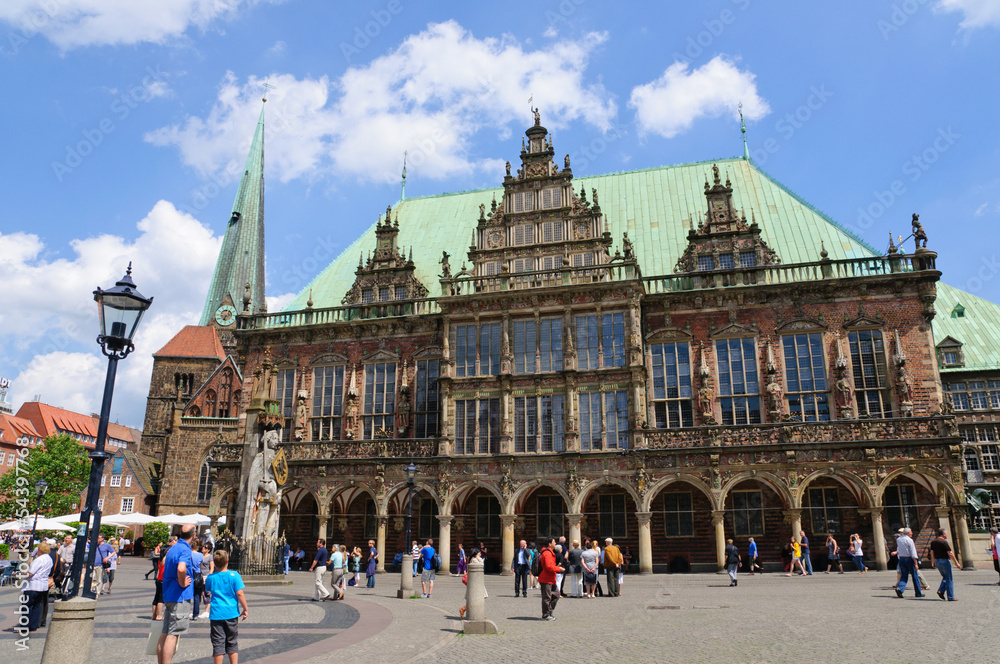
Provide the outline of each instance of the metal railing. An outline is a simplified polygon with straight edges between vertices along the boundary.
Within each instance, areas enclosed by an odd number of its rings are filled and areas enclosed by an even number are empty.
[[[225,550],[229,555],[229,562],[228,567],[238,572],[243,576],[267,576],[284,574],[284,551],[285,537],[272,538],[261,535],[243,539],[228,533],[216,542],[215,550]]]
[[[349,322],[359,320],[414,316],[439,313],[440,309],[435,299],[425,297],[424,299],[352,305],[318,309],[308,308],[296,311],[261,314],[237,318],[237,328],[241,330],[263,330]]]
[[[635,260],[615,261],[607,264],[576,267],[563,267],[555,269],[484,276],[468,275],[457,276],[449,279],[441,279],[441,297],[448,297],[539,288],[621,281],[641,278],[641,273]]]

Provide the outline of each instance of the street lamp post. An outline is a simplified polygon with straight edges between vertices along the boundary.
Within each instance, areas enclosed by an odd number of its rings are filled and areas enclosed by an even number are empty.
[[[400,588],[397,594],[397,598],[404,599],[410,597],[413,585],[413,563],[412,554],[408,548],[411,542],[412,498],[415,485],[415,477],[418,469],[412,462],[405,469],[406,483],[408,490],[408,514],[406,530],[400,573]]]
[[[36,532],[41,500],[47,491],[49,485],[42,479],[35,483],[36,503],[36,510],[31,534],[31,538],[29,541],[29,549],[33,547]]]
[[[408,490],[408,515],[406,533],[406,538],[404,544],[404,552],[406,547],[411,546],[412,503],[412,499],[415,486],[415,477],[417,473],[417,468],[412,460],[405,470],[406,474],[406,482]]]
[[[134,348],[132,340],[142,316],[152,303],[153,298],[146,298],[138,292],[131,276],[131,262],[126,273],[112,289],[104,290],[97,288],[94,292],[94,299],[98,304],[100,324],[100,333],[96,340],[109,360],[98,429],[94,450],[89,455],[92,462],[85,507],[81,514],[81,522],[85,536],[77,538],[68,596],[69,600],[81,594],[79,582],[81,572],[85,564],[85,576],[82,588],[82,595],[93,600],[96,596],[91,589],[93,565],[97,550],[97,537],[100,531],[101,511],[98,506],[100,491],[100,482],[106,460],[111,456],[104,450],[118,361],[125,358]],[[86,547],[88,538],[90,542],[89,553]]]

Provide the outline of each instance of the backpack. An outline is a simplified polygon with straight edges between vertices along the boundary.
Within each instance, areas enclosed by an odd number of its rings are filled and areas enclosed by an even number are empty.
[[[431,565],[432,569],[436,572],[440,570],[442,565],[442,560],[441,555],[436,553],[432,556]]]
[[[537,578],[540,574],[542,570],[540,560],[541,556],[540,552],[534,552],[532,555],[531,568],[530,566],[531,575]]]

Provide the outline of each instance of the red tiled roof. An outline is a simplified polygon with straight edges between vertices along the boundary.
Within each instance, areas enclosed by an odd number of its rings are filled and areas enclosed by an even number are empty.
[[[31,421],[36,431],[44,437],[56,434],[59,430],[96,439],[97,426],[91,416],[70,411],[39,402],[25,402],[19,410],[17,416]]]
[[[215,358],[221,361],[225,359],[225,353],[214,327],[210,326],[196,326],[190,325],[185,327],[170,340],[165,346],[155,353],[153,357],[182,357]]]
[[[20,417],[0,413],[0,441],[11,444],[23,436],[41,439],[42,437],[30,420]]]

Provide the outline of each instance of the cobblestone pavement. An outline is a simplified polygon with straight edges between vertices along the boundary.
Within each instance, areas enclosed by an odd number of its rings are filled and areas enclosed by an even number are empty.
[[[893,572],[786,578],[776,574],[741,576],[738,588],[730,588],[725,575],[659,575],[626,577],[622,598],[560,599],[553,622],[540,621],[540,593],[531,590],[528,598],[513,598],[511,577],[487,577],[487,617],[495,621],[501,633],[493,636],[463,636],[456,608],[463,603],[464,587],[457,577],[440,576],[431,599],[419,599],[419,579],[415,580],[416,599],[398,600],[399,574],[378,575],[376,589],[350,588],[347,602],[310,603],[312,575],[292,572],[292,587],[247,588],[252,617],[240,626],[241,662],[302,662],[363,661],[367,664],[406,662],[481,662],[534,661],[550,656],[579,658],[589,662],[713,662],[866,661],[874,657],[895,662],[992,662],[1000,648],[1000,589],[992,569],[956,573],[956,603],[936,599],[937,572],[924,570],[933,587],[923,600],[914,600],[912,587],[902,601],[892,592]],[[146,562],[127,560],[111,595],[100,598],[92,662],[154,662],[144,654],[153,584],[142,579]],[[6,587],[0,591],[1,664],[16,662],[40,663],[45,630],[33,634],[28,651],[17,652],[10,627],[15,622],[16,593]],[[175,662],[210,662],[207,621],[199,621],[181,643]]]

